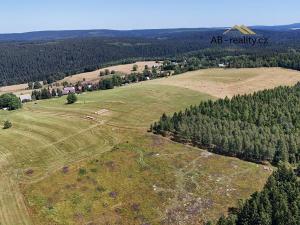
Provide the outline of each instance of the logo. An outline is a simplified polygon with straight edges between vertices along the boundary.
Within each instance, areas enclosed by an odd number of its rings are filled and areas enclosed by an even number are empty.
[[[240,45],[253,47],[256,46],[264,46],[269,44],[269,39],[263,36],[258,34],[248,27],[244,25],[235,25],[235,26],[226,30],[223,34],[224,35],[214,36],[212,37],[211,42],[210,40],[211,45]]]
[[[226,35],[234,32],[238,32],[243,35],[256,35],[256,33],[249,28],[243,25],[239,26],[240,25],[235,25],[235,26],[229,29],[222,34]]]

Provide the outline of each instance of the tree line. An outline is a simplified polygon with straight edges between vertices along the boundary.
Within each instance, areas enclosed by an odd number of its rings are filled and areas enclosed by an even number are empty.
[[[254,193],[249,200],[247,200],[239,207],[231,211],[227,218],[221,217],[217,223],[217,225],[300,225],[300,182],[295,173],[290,169],[284,166],[280,166],[278,170],[268,179],[267,183],[262,191]],[[212,224],[210,221],[206,225]]]
[[[274,53],[268,56],[246,55],[231,57],[227,57],[227,58],[223,60],[229,68],[246,68],[267,67],[279,67],[297,70],[300,70],[300,53],[295,51],[291,51],[293,52],[276,54]]]
[[[255,51],[247,52],[240,50],[237,51],[233,54],[225,50],[221,53],[212,50],[210,51],[205,51],[201,53],[188,54],[181,57],[175,57],[170,59],[169,61],[174,63],[170,63],[164,66],[164,70],[170,70],[174,71],[174,74],[179,74],[200,69],[215,68],[222,64],[226,68],[247,68],[270,67],[280,67],[289,69],[300,70],[300,52],[296,51],[291,51],[283,53],[279,53],[269,52],[268,51],[264,53]]]
[[[236,96],[231,99],[226,98],[215,101],[210,101],[202,102],[197,106],[192,106],[184,111],[178,112],[171,116],[163,115],[158,122],[156,122],[149,128],[152,132],[166,136],[170,136],[175,140],[179,142],[188,143],[204,148],[217,153],[232,156],[251,161],[258,162],[268,161],[275,164],[281,161],[288,162],[295,164],[300,162],[300,82],[292,87],[280,87],[270,90],[266,90],[248,95]]]

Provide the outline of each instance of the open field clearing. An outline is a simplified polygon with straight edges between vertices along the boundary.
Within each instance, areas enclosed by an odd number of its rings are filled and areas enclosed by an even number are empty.
[[[23,109],[14,112],[0,111],[1,121],[8,119],[14,124],[10,130],[0,130],[0,168],[1,172],[0,191],[0,225],[39,224],[96,224],[103,224],[111,218],[114,222],[123,221],[123,224],[139,224],[146,222],[157,224],[162,221],[166,223],[185,219],[184,223],[189,224],[194,221],[199,224],[206,219],[215,219],[230,207],[236,205],[239,198],[247,198],[255,191],[261,189],[270,172],[257,165],[235,159],[210,154],[204,151],[174,143],[146,133],[150,124],[158,119],[163,112],[171,113],[213,97],[185,88],[157,85],[147,82],[111,90],[88,93],[79,96],[79,101],[72,105],[65,105],[65,98],[46,100],[25,104]],[[175,215],[182,215],[179,219]]]
[[[12,93],[19,94],[23,93],[24,94],[30,93],[33,91],[31,90],[26,90],[27,87],[28,89],[28,84],[19,84],[17,85],[12,85],[8,86],[0,87],[0,95],[6,93]]]
[[[300,81],[300,72],[297,71],[279,68],[253,68],[249,69],[209,69],[190,72],[166,79],[153,80],[152,83],[155,84],[169,85],[187,88],[193,90],[209,94],[218,98],[231,97],[237,94],[241,94],[252,93],[259,90],[270,89],[282,85],[293,85]]]
[[[38,174],[39,170],[47,171],[51,161],[54,165],[64,163],[69,155],[72,159],[75,152],[79,155],[91,154],[91,148],[94,152],[107,146],[112,147],[119,138],[112,126],[146,130],[151,122],[157,118],[163,111],[171,112],[187,106],[191,103],[197,103],[203,99],[207,99],[209,97],[192,91],[188,91],[184,94],[177,93],[176,88],[170,87],[166,87],[164,91],[159,91],[161,87],[149,85],[146,89],[143,87],[133,87],[121,88],[109,91],[97,92],[89,93],[79,96],[79,101],[73,105],[65,105],[66,98],[54,99],[25,104],[22,110],[12,112],[0,111],[1,120],[10,119],[13,123],[13,128],[9,130],[0,130],[1,150],[3,161],[9,157],[10,164],[14,164],[17,168],[27,169],[34,166],[39,167],[33,174]],[[112,128],[108,129],[103,126],[109,124]],[[105,109],[105,113],[101,114],[99,112]],[[159,104],[164,104],[164,108]],[[64,161],[60,163],[58,159]],[[5,162],[1,162],[6,166]],[[172,104],[176,101],[177,104]]]

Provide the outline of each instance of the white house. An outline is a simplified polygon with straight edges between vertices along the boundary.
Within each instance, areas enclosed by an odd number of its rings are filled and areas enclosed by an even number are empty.
[[[62,92],[64,96],[65,95],[68,95],[70,93],[76,93],[75,87],[65,87]]]
[[[23,94],[25,95],[21,95],[19,96],[20,100],[22,103],[32,101],[32,99],[31,95],[27,94]]]

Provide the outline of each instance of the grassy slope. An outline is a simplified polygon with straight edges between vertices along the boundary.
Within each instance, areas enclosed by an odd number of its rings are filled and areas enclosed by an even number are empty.
[[[186,73],[178,76],[174,76],[168,79],[150,81],[154,84],[169,85],[187,88],[193,90],[209,94],[218,98],[231,97],[238,94],[254,93],[255,91],[273,88],[282,85],[293,85],[300,81],[300,72],[297,71],[279,68],[253,68],[249,69],[212,69],[200,70]]]
[[[140,224],[146,223],[158,224],[162,221],[168,224],[176,224],[180,221],[185,224],[200,224],[208,218],[215,219],[223,213],[226,213],[227,207],[235,206],[238,198],[244,198],[257,189],[263,186],[266,177],[270,174],[257,165],[246,163],[237,159],[208,154],[197,149],[186,147],[152,135],[146,135],[130,132],[133,137],[115,147],[112,152],[105,153],[88,161],[69,166],[68,172],[58,171],[55,175],[27,188],[25,194],[36,224],[43,224],[46,220],[50,224],[85,224],[92,220],[95,224]],[[86,172],[80,174],[80,170]],[[255,187],[251,184],[255,183]]]
[[[182,207],[181,201],[176,200],[180,193],[184,191],[186,201],[192,202],[200,196],[213,203],[203,215],[213,219],[229,206],[236,204],[237,199],[248,197],[250,193],[262,187],[268,173],[255,165],[219,156],[212,156],[208,159],[198,150],[192,150],[191,155],[186,147],[146,134],[146,130],[151,122],[155,120],[164,112],[173,112],[210,97],[194,91],[176,87],[145,84],[139,84],[109,91],[88,93],[79,97],[79,102],[73,105],[64,105],[65,98],[26,104],[23,109],[15,112],[0,112],[1,120],[10,119],[13,123],[13,128],[6,130],[0,130],[0,167],[1,173],[0,188],[0,225],[31,224],[17,183],[21,182],[30,208],[30,214],[37,224],[44,224],[47,220],[52,225],[54,220],[59,224],[65,224],[64,222],[81,224],[90,220],[97,220],[104,213],[106,218],[111,217],[117,220],[126,218],[129,224],[137,224],[142,220],[154,222],[165,218],[165,210],[170,209],[170,216],[177,206]],[[175,193],[170,193],[166,190],[154,192],[152,185],[157,182],[163,188],[175,187]],[[72,166],[69,173],[63,175],[60,170],[65,165],[71,165],[75,161],[79,163]],[[131,212],[129,208],[131,200],[140,204],[138,212]],[[88,173],[78,180],[78,166],[87,168]],[[185,190],[186,181],[196,184],[191,191],[193,198]],[[116,199],[107,196],[109,192],[115,190],[119,193]],[[118,165],[116,171],[109,171],[111,160]],[[100,181],[105,190],[98,195],[96,191]],[[108,109],[109,113],[102,115],[94,114],[101,109]],[[75,189],[62,191],[65,186],[75,183]],[[225,197],[227,189],[235,190],[232,196]],[[112,207],[121,203],[120,210],[106,210]],[[151,152],[159,152],[161,157],[153,158]],[[90,162],[91,158],[98,159],[102,164]],[[131,192],[136,193],[140,197],[132,198]],[[88,115],[94,117],[92,121],[84,118]],[[102,200],[96,201],[93,195],[97,195]],[[34,174],[25,175],[31,168]],[[120,150],[110,151],[116,145]],[[80,207],[86,207],[82,216]],[[185,165],[193,168],[186,172]],[[132,182],[127,180],[131,172]],[[154,205],[158,205],[154,211],[150,210]],[[103,170],[103,165],[107,166],[109,170]],[[90,172],[96,166],[97,172]],[[71,205],[73,201],[75,195],[75,206]],[[257,180],[253,188],[253,179]],[[133,216],[138,213],[138,220]],[[86,199],[81,202],[83,194]],[[80,201],[77,205],[76,195]]]

